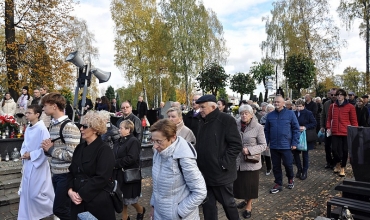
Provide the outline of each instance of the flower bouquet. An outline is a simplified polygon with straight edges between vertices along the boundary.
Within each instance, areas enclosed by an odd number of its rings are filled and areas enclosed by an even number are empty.
[[[14,117],[10,115],[1,115],[0,118],[0,130],[2,131],[6,130],[6,128],[14,130],[18,130],[19,125],[16,121]]]

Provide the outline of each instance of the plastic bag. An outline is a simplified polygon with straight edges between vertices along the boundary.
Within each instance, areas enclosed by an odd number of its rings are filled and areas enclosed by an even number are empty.
[[[319,142],[324,142],[325,137],[325,133],[321,132],[321,130],[318,131],[318,136]]]
[[[301,133],[298,146],[297,145],[297,150],[303,151],[307,151],[307,145],[306,136],[306,132],[305,130],[302,132]]]

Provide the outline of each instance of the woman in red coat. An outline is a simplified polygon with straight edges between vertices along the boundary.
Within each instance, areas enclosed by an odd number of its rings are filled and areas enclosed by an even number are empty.
[[[356,111],[354,106],[350,104],[346,98],[347,94],[343,89],[339,89],[336,93],[337,99],[334,103],[330,105],[326,125],[327,129],[332,135],[332,150],[336,166],[334,170],[335,173],[339,173],[339,176],[344,177],[345,173],[344,169],[346,165],[348,157],[347,131],[347,126],[358,126]]]

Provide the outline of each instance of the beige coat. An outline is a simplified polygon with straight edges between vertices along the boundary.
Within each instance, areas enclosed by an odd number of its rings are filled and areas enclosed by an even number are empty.
[[[12,98],[8,100],[5,100],[5,103],[3,107],[2,105],[3,101],[0,102],[0,115],[5,115],[5,114],[14,116],[15,114],[16,108],[16,104],[15,102]]]
[[[42,113],[40,117],[40,120],[42,120],[47,128],[49,128],[51,121],[51,116],[47,116],[43,110]],[[39,103],[41,106],[41,102],[42,98],[41,98]],[[50,94],[48,93],[47,93],[43,96],[42,97],[44,97],[46,95]]]
[[[251,155],[260,154],[264,151],[265,151],[267,146],[264,131],[264,127],[260,124],[258,122],[256,118],[253,118],[250,123],[246,128],[244,132],[241,131],[241,121],[237,120],[238,131],[240,131],[242,139],[243,147],[249,148],[248,149]],[[261,169],[262,165],[261,160],[257,163],[253,163],[245,162],[243,152],[241,152],[238,156],[236,160],[237,170],[244,171],[252,171]]]
[[[185,126],[183,121],[182,121],[178,124],[177,125],[177,130],[176,135],[181,137],[185,139],[186,141],[190,143],[194,146],[196,143],[196,138],[192,131],[187,127]]]

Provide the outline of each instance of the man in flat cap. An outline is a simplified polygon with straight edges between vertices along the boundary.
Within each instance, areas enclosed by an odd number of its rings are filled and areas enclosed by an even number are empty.
[[[355,93],[351,91],[348,93],[348,99],[349,103],[353,105],[354,107],[356,104],[356,100]]]
[[[218,220],[218,213],[216,205],[216,201],[222,204],[226,215],[228,219],[238,220],[239,216],[233,193],[233,183],[237,177],[236,164],[236,159],[242,148],[240,133],[237,128],[236,120],[231,116],[220,112],[217,106],[217,101],[215,96],[211,95],[204,95],[197,100],[195,104],[199,104],[200,110],[198,117],[199,119],[199,128],[198,128],[196,148],[198,155],[197,161],[199,169],[203,174],[207,187],[207,200],[203,205],[204,220]]]

